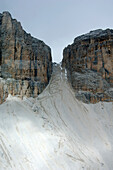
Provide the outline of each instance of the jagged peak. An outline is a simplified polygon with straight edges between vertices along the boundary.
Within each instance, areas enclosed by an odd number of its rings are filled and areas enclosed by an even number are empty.
[[[11,18],[12,18],[11,14],[9,13],[11,12],[5,11],[1,14],[4,16],[7,16]]]

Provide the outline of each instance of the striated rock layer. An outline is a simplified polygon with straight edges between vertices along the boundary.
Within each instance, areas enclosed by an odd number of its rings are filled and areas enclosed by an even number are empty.
[[[104,30],[99,29],[99,30],[92,31],[89,33],[75,38],[73,44],[65,48],[63,52],[63,56],[62,65],[67,69],[67,73],[69,81],[71,82],[72,86],[76,91],[76,97],[81,100],[88,103],[90,102],[93,103],[100,101],[113,101],[113,30],[108,29]]]
[[[0,77],[2,77],[2,79],[0,79],[0,103],[2,103],[8,95],[9,93],[13,95],[19,95],[23,96],[25,95],[29,97],[31,96],[34,97],[36,96],[43,91],[43,90],[47,85],[50,79],[52,70],[52,66],[51,49],[42,41],[32,37],[31,35],[26,33],[23,29],[20,23],[16,19],[12,19],[11,15],[7,12],[3,12],[3,14],[0,14]]]

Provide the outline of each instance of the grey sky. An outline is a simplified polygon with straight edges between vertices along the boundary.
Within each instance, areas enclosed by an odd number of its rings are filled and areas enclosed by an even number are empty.
[[[53,60],[57,62],[60,62],[62,58],[62,54],[64,47],[73,42],[74,38],[79,35],[86,33],[92,30],[100,28],[104,29],[109,28],[113,28],[113,0],[0,0],[0,14],[4,11],[9,11],[12,15],[12,17],[18,19],[16,20],[20,21],[25,31],[29,32],[33,36],[44,41],[45,43],[51,47]]]

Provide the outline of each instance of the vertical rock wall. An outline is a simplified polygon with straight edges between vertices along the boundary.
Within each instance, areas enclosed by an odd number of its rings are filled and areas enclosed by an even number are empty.
[[[3,12],[3,14],[0,14],[0,78],[1,76],[0,83],[0,103],[2,103],[6,98],[9,93],[13,95],[18,95],[22,96],[27,95],[25,96],[31,97],[29,96],[35,97],[40,93],[43,91],[43,90],[47,85],[50,79],[52,71],[52,64],[51,49],[42,41],[32,37],[31,35],[26,33],[23,29],[20,23],[16,19],[12,19],[12,18],[9,12]]]
[[[99,30],[91,31],[90,33],[80,36],[76,38],[75,39],[73,44],[64,49],[63,54],[63,59],[62,64],[67,70],[68,74],[68,78],[72,85],[72,86],[76,91],[76,97],[81,100],[85,102],[90,102],[94,103],[100,101],[112,101],[113,99],[113,30],[107,29],[108,30],[103,30]]]

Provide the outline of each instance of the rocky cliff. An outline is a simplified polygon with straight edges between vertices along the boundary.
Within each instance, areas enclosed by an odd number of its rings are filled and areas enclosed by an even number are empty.
[[[93,103],[100,101],[113,101],[113,30],[108,29],[104,30],[99,29],[99,30],[92,31],[89,33],[75,38],[73,44],[65,48],[63,52],[63,57],[62,64],[67,70],[67,72],[68,78],[76,92],[76,97],[81,100],[88,103],[90,102]]]
[[[1,103],[5,100],[9,93],[13,95],[19,95],[22,97],[25,95],[29,97],[31,96],[34,97],[36,96],[43,91],[43,90],[47,85],[50,79],[52,71],[52,66],[51,49],[42,41],[32,37],[32,36],[24,31],[20,23],[16,19],[12,19],[12,18],[9,12],[3,12],[0,16],[0,78],[0,103]]]

